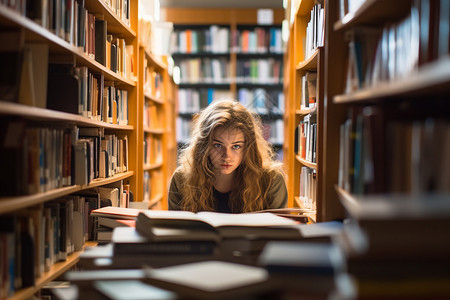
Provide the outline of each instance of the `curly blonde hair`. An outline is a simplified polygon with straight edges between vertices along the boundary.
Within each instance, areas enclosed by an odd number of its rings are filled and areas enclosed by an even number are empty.
[[[212,136],[215,129],[220,127],[226,129],[238,129],[243,133],[245,141],[243,159],[239,167],[235,170],[236,182],[239,182],[231,192],[229,203],[232,212],[246,212],[260,210],[265,207],[265,200],[276,173],[284,174],[282,167],[282,163],[275,160],[275,154],[271,146],[263,137],[261,118],[257,114],[253,114],[240,103],[233,100],[221,100],[213,102],[198,114],[194,119],[191,139],[189,144],[180,152],[178,169],[183,177],[183,183],[181,187],[183,198],[181,205],[184,210],[193,211],[214,211],[213,182],[215,174],[209,155],[212,148]]]

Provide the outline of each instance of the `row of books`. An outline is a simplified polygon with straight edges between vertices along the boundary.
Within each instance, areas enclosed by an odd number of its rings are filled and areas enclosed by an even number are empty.
[[[88,212],[91,204],[81,196],[69,196],[58,199],[14,213],[2,216],[0,230],[0,255],[2,269],[0,294],[3,299],[14,296],[15,291],[23,288],[36,285],[39,277],[50,270],[55,263],[66,260],[69,255],[76,251],[82,250],[87,234]]]
[[[347,76],[346,93],[365,88],[369,88],[384,82],[405,78],[414,73],[424,64],[441,59],[446,59],[450,52],[450,34],[448,29],[449,17],[449,1],[436,1],[422,0],[415,1],[408,16],[396,23],[390,23],[382,27],[357,27],[348,33],[349,45],[349,58]]]
[[[17,102],[35,107],[52,109],[80,115],[109,123],[125,125],[128,123],[128,91],[116,89],[109,82],[105,82],[103,74],[93,72],[86,67],[75,67],[73,60],[59,63],[49,63],[49,45],[42,43],[30,43],[24,44],[20,42],[22,33],[15,31],[1,32],[1,36],[10,44],[9,49],[0,47],[1,60],[5,67],[4,71],[11,76],[0,78],[0,98],[4,101]],[[60,101],[61,95],[66,95],[66,101]]]
[[[78,128],[77,138],[74,144],[74,157],[76,164],[74,165],[75,171],[75,184],[82,185],[87,185],[93,180],[99,178],[106,178],[111,177],[118,173],[126,172],[128,169],[128,135],[105,134],[104,129],[100,128],[91,127],[89,128]]]
[[[190,118],[186,118],[178,117],[176,120],[176,124],[177,142],[182,144],[184,143],[188,143],[191,137],[192,123],[192,119]]]
[[[153,135],[146,135],[144,138],[144,165],[150,165],[159,164],[163,162],[162,144],[162,140],[161,136]]]
[[[0,135],[2,138],[2,143],[0,159],[4,168],[0,171],[1,177],[1,195],[19,195],[32,194],[46,191],[64,186],[73,184],[73,174],[71,167],[73,158],[71,152],[73,136],[73,131],[68,128],[60,127],[42,127],[27,125],[24,121],[16,120],[8,120],[6,119],[1,121],[4,132]]]
[[[283,82],[283,64],[282,60],[273,58],[266,59],[252,59],[248,60],[238,59],[236,67],[236,83],[249,83],[272,84],[279,84]]]
[[[212,25],[208,28],[175,30],[172,37],[171,44],[172,53],[227,53],[231,52],[240,53],[283,53],[283,45],[281,35],[281,28],[275,27],[266,28],[260,27],[256,27],[252,29],[239,29],[231,31],[228,27],[220,27],[216,25]]]
[[[105,81],[102,73],[94,73],[86,67],[75,67],[73,61],[58,63],[49,63],[49,45],[41,43],[31,43],[23,44],[18,41],[22,33],[11,31],[0,33],[14,50],[12,51],[4,49],[0,46],[1,60],[5,67],[4,71],[11,74],[9,78],[4,77],[0,79],[0,98],[5,101],[15,102],[41,108],[47,108],[77,114],[104,122],[124,125],[128,124],[128,91],[116,89],[111,83]],[[66,101],[60,101],[61,95],[66,95]]]
[[[100,220],[92,212],[103,207],[110,207],[114,209],[127,208],[133,205],[134,201],[133,193],[130,189],[130,185],[125,183],[121,180],[104,186],[89,189],[78,193],[74,196],[82,196],[89,204],[87,223],[88,225],[85,240],[94,241],[101,243],[108,242],[109,228],[100,222]]]
[[[281,28],[274,27],[268,28],[256,27],[252,29],[239,29],[232,32],[231,37],[231,51],[237,53],[258,53],[262,54],[269,53],[283,53],[283,44],[281,34]]]
[[[270,143],[274,145],[282,145],[284,141],[284,123],[283,119],[274,119],[276,120],[270,119],[272,120],[264,120],[263,125],[263,134],[265,139]]]
[[[127,45],[125,39],[115,37],[109,34],[105,35],[107,29],[106,26],[106,21],[96,21],[96,29],[100,24],[104,24],[102,33],[97,33],[95,37],[98,40],[95,45],[97,47],[95,53],[95,59],[107,68],[125,78],[132,80],[136,80],[136,66],[134,60],[134,46],[131,44]]]
[[[448,152],[450,148],[450,125],[447,119],[438,116],[412,119],[393,118],[381,108],[369,106],[361,108],[356,108],[350,111],[348,119],[341,125],[340,148],[339,186],[352,194],[393,193],[421,194],[432,193],[448,193],[450,185],[448,167],[449,163]]]
[[[128,137],[124,135],[105,134],[103,128],[79,128],[75,126],[49,126],[45,127],[26,123],[22,120],[6,119],[2,121],[2,126],[5,130],[0,136],[2,143],[0,150],[0,161],[4,167],[0,173],[1,181],[1,196],[36,194],[71,185],[88,185],[93,179],[110,177],[117,173],[128,171]]]
[[[310,19],[307,25],[306,30],[306,34],[304,52],[304,60],[306,60],[312,56],[312,55],[318,47],[322,47],[324,44],[325,22],[324,9],[320,3],[317,3],[311,11],[310,15]]]
[[[107,22],[96,17],[97,12],[88,12],[85,7],[84,0],[75,1],[57,0],[50,1],[36,1],[29,5],[22,4],[22,1],[9,1],[5,5],[16,10],[24,16],[30,18],[62,39],[79,48],[93,59],[94,59],[106,66],[115,72],[119,72],[123,77],[132,78],[132,65],[133,45],[125,45],[125,40],[107,34]],[[117,1],[104,1],[122,21],[129,25],[129,0],[123,0]]]
[[[129,26],[130,26],[130,0],[103,0],[103,1],[119,19]]]
[[[86,67],[78,67],[74,68],[70,65],[52,64],[49,67],[48,86],[49,88],[48,93],[47,108],[80,115],[100,121],[111,124],[128,125],[128,91],[117,88],[105,81],[102,73],[93,73]],[[66,95],[66,101],[61,102],[59,97],[63,94]],[[66,93],[70,90],[70,94]]]
[[[276,115],[280,115],[284,113],[285,101],[284,93],[280,90],[259,88],[254,89],[244,88],[239,88],[237,97],[239,101],[247,108],[251,111],[261,114]]]
[[[317,196],[317,189],[316,170],[308,167],[302,167],[300,173],[299,196],[300,206],[305,209],[311,210],[312,211],[316,211]]]
[[[296,130],[297,135],[296,138],[296,143],[297,147],[296,151],[298,156],[302,159],[309,162],[316,163],[317,134],[317,118],[316,114],[307,114],[300,122]]]
[[[300,102],[301,108],[302,110],[314,108],[316,106],[317,100],[317,72],[313,72],[309,71],[306,74],[301,77],[301,86],[302,90]]]
[[[143,125],[144,129],[155,130],[160,130],[164,127],[163,124],[163,115],[159,112],[161,108],[161,105],[150,102],[145,102],[144,104],[143,117]]]
[[[148,65],[147,61],[145,58],[144,65],[144,93],[145,95],[149,95],[155,98],[160,99],[164,98],[164,86],[163,77],[161,73],[157,72],[152,68]]]
[[[230,82],[230,61],[226,58],[207,58],[196,58],[184,59],[178,62],[181,71],[180,76],[180,83],[217,83],[221,84]]]
[[[231,99],[232,97],[231,91],[227,89],[221,89],[207,88],[193,89],[189,88],[185,89],[181,87],[178,91],[178,112],[191,114],[199,112],[202,109],[209,105],[212,101],[220,99]]]
[[[143,202],[146,202],[151,203],[152,199],[159,195],[163,195],[164,183],[164,177],[162,172],[159,168],[155,170],[149,171],[144,171],[144,178],[143,189],[144,191]]]
[[[214,25],[212,25],[207,28],[197,29],[187,29],[183,30],[175,29],[171,37],[171,43],[170,48],[172,53],[202,53],[206,52],[215,53],[228,53],[230,48],[230,28]]]

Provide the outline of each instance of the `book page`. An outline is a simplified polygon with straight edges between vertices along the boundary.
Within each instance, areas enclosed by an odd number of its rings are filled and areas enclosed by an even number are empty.
[[[151,219],[167,219],[188,220],[199,220],[198,216],[194,213],[189,211],[185,211],[165,210],[146,210],[144,212],[147,217]]]
[[[254,227],[277,226],[289,226],[299,224],[295,221],[287,218],[277,216],[271,213],[267,213],[249,214],[245,213],[239,214],[219,213],[213,212],[200,212],[196,214],[201,218],[201,219],[215,227],[226,226],[239,226]]]

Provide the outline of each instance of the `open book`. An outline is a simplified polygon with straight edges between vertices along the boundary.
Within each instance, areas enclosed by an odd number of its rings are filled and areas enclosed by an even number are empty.
[[[209,234],[213,233],[218,235],[219,239],[226,238],[237,238],[249,236],[253,236],[258,238],[289,239],[299,239],[301,235],[296,225],[299,223],[293,220],[277,216],[271,213],[245,214],[232,214],[212,212],[200,212],[196,213],[184,211],[145,210],[139,213],[136,222],[136,229],[142,234],[150,238],[154,237],[156,228],[175,228],[194,231],[198,234],[200,232],[204,232]]]

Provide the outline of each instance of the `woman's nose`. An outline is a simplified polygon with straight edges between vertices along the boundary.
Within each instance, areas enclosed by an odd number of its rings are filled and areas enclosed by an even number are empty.
[[[229,156],[229,152],[230,152],[227,148],[223,148],[222,157],[224,158],[228,158]]]

